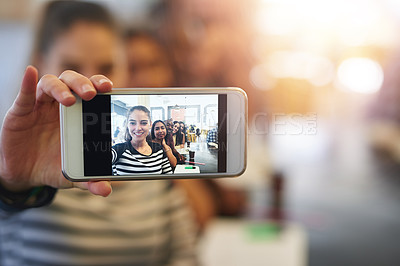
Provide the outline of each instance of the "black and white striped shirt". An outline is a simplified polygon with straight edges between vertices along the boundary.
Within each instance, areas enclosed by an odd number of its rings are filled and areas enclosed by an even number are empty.
[[[115,186],[112,194],[106,198],[92,195],[88,192],[76,189],[59,190],[52,204],[44,207],[30,209],[15,213],[9,213],[0,209],[0,266],[19,266],[94,265],[98,266],[111,265],[196,265],[195,252],[196,229],[193,214],[188,207],[183,193],[169,181],[165,180],[159,181],[125,181]]]
[[[134,148],[130,142],[126,142],[117,144],[112,147],[112,156],[113,174],[116,175],[144,174],[169,174],[173,173],[170,163],[167,156],[163,150],[161,145],[157,143],[149,142],[149,144],[153,152],[149,155],[144,155],[140,153]]]

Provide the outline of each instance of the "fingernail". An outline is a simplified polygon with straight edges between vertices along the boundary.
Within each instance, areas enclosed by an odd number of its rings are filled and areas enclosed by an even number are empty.
[[[112,194],[113,190],[111,185],[112,184],[108,182],[107,184],[110,189],[110,193],[106,196],[110,196]]]
[[[89,92],[91,91],[95,91],[95,90],[91,85],[87,84],[86,84],[82,86],[82,89],[83,93]]]
[[[113,87],[113,82],[107,79],[101,79],[100,81],[99,79],[99,84],[102,85],[104,83],[110,83]]]
[[[64,99],[72,97],[72,94],[69,92],[66,91],[62,93],[62,98]]]

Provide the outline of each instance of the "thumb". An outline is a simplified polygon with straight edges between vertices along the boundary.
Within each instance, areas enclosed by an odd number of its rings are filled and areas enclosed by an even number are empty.
[[[36,68],[32,66],[27,66],[23,79],[20,91],[10,111],[12,111],[14,115],[21,116],[25,115],[33,111],[35,105],[36,97],[36,88],[38,80],[38,72]]]
[[[92,181],[88,182],[88,188],[91,193],[105,197],[109,196],[112,192],[112,187],[110,182],[108,181]]]
[[[92,194],[101,196],[105,197],[109,196],[112,192],[112,187],[110,182],[108,181],[91,181],[87,182],[74,182],[73,185],[75,187],[82,188],[80,189],[85,189],[89,190]]]

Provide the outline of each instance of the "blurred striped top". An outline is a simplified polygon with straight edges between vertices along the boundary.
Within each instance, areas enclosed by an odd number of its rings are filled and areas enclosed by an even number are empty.
[[[195,238],[196,230],[192,213],[189,208],[181,191],[170,182],[171,181],[145,181],[121,182],[115,185],[113,193],[107,198],[92,195],[88,192],[76,189],[64,190],[59,190],[54,201],[50,206],[23,211],[15,214],[9,214],[0,210],[0,265],[4,266],[43,265],[190,265],[196,265],[195,252]]]

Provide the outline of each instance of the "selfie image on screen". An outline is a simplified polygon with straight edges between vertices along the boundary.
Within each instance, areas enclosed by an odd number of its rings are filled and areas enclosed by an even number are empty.
[[[218,162],[219,154],[218,127],[218,95],[214,94],[207,95],[111,95],[111,102],[112,175],[153,174],[169,174],[214,173],[219,172]],[[145,141],[150,145],[144,145],[147,149],[136,149],[132,146]]]

